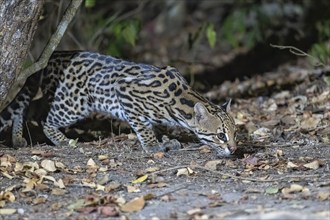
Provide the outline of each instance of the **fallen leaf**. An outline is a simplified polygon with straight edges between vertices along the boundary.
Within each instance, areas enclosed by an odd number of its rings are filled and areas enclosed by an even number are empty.
[[[70,139],[69,142],[69,146],[75,148],[77,147],[78,139]]]
[[[120,206],[124,205],[126,202],[126,201],[123,197],[119,196],[121,197],[116,197],[114,202],[116,202],[114,203]]]
[[[273,112],[277,110],[278,107],[275,101],[273,100],[272,99],[272,103],[267,103],[270,104],[267,108],[268,109],[264,109],[269,112]]]
[[[83,185],[87,187],[94,188],[96,187],[96,184],[90,180],[82,179],[81,181]]]
[[[31,154],[36,155],[40,155],[42,157],[50,157],[54,156],[53,152],[42,150],[34,149],[36,150],[32,150],[31,153]]]
[[[5,171],[6,172],[1,172],[3,176],[7,177],[9,179],[13,179],[14,177],[10,175]]]
[[[128,185],[127,188],[127,192],[129,193],[131,193],[136,192],[134,193],[139,192],[140,192],[140,189],[137,188],[133,186]]]
[[[107,172],[109,170],[107,166],[103,166],[99,168],[99,171],[102,172]]]
[[[8,154],[6,154],[1,157],[0,158],[0,166],[3,166],[3,162],[7,162],[12,163],[16,162],[16,158]]]
[[[34,170],[39,169],[39,164],[36,162],[26,162],[22,164],[21,171],[28,171],[33,172]]]
[[[105,192],[109,192],[113,190],[117,189],[122,185],[118,182],[110,182],[107,186],[106,184],[105,191]]]
[[[32,202],[35,206],[36,205],[42,204],[46,202],[46,198],[42,196],[38,197],[32,200]]]
[[[330,198],[330,192],[322,191],[317,194],[317,199],[321,201],[329,200]]]
[[[83,207],[85,202],[85,200],[83,199],[79,199],[74,203],[70,204],[67,208],[69,210],[75,210]]]
[[[57,183],[56,179],[52,176],[42,176],[40,180],[41,183],[44,179],[52,181],[53,183]]]
[[[110,157],[107,155],[98,155],[98,158],[100,161],[108,159]]]
[[[280,120],[282,123],[288,126],[289,125],[293,125],[297,123],[295,118],[288,115],[285,116],[280,119]]]
[[[277,149],[275,155],[275,157],[279,158],[277,157],[282,157],[283,155],[283,150],[281,150]]]
[[[299,166],[289,161],[287,164],[287,168],[295,168],[299,167]]]
[[[242,160],[247,164],[245,165],[253,166],[251,167],[258,165],[258,160],[259,162],[258,158],[252,155],[248,155],[247,157]]]
[[[312,116],[313,117],[310,117],[302,121],[301,125],[301,129],[306,130],[312,130],[316,129],[317,126],[321,120],[321,118],[320,117],[316,117]]]
[[[128,202],[122,206],[120,207],[121,211],[126,212],[136,212],[142,210],[145,205],[145,201],[143,197],[138,197],[140,198],[136,198]]]
[[[110,180],[109,175],[107,174],[103,176],[102,179],[101,178],[98,182],[98,184],[103,185],[107,184]]]
[[[146,174],[142,176],[131,182],[133,184],[141,183],[145,181],[146,179],[147,181],[148,175],[149,174]]]
[[[291,184],[290,187],[290,191],[293,192],[298,192],[302,191],[304,187],[298,184]]]
[[[217,165],[222,163],[224,161],[220,160],[210,160],[212,161],[208,161],[204,166],[206,169],[213,170],[217,170]]]
[[[122,165],[122,163],[115,160],[116,159],[111,159],[109,162],[110,167],[113,168],[117,167]]]
[[[165,202],[169,202],[175,199],[173,197],[171,194],[167,194],[163,196],[160,198],[160,200]]]
[[[63,195],[68,191],[61,189],[57,188],[53,188],[51,192],[52,195],[59,195],[57,196],[61,195]]]
[[[92,158],[90,158],[87,162],[87,166],[92,167],[96,167],[96,164]]]
[[[14,214],[16,211],[16,209],[12,209],[8,208],[9,209],[0,209],[0,215],[7,215]]]
[[[184,175],[188,176],[194,173],[194,172],[191,168],[187,167],[188,168],[182,168],[177,170],[177,174],[175,175],[179,176]]]
[[[104,216],[105,217],[114,217],[119,216],[119,212],[117,208],[118,207],[112,206],[102,206],[97,208],[97,212]]]
[[[35,169],[34,173],[41,177],[42,176],[43,176],[47,175],[47,171],[44,169],[41,168],[36,170]]]
[[[129,140],[133,140],[137,139],[137,136],[135,134],[131,133],[127,135],[127,137]]]
[[[150,167],[146,169],[145,168],[145,172],[150,173],[160,170],[160,168],[158,167]]]
[[[15,197],[13,193],[8,191],[3,194],[3,199],[4,197],[6,201],[14,202],[15,201]]]
[[[51,206],[51,210],[54,211],[56,211],[60,209],[61,207],[62,209],[62,203],[58,202],[55,202],[57,203],[53,203]]]
[[[105,191],[105,186],[98,184],[96,184],[95,192],[96,191]]]
[[[303,196],[306,197],[310,196],[311,194],[310,190],[308,188],[304,187],[301,192],[302,192]]]
[[[260,123],[262,124],[260,125],[270,129],[274,128],[274,127],[280,123],[280,120],[278,119],[273,119],[271,120]]]
[[[76,211],[80,213],[87,214],[91,213],[97,210],[97,207],[93,207],[89,206],[87,207],[83,207],[75,209]]]
[[[204,145],[200,147],[199,146],[200,153],[210,153],[212,151],[210,147],[208,145]]]
[[[220,207],[226,204],[224,201],[213,201],[209,203],[208,206],[212,208],[216,207]]]
[[[153,194],[151,193],[149,193],[143,196],[143,197],[145,201],[151,200],[157,197]]]
[[[187,214],[191,216],[192,215],[200,214],[201,213],[201,209],[199,208],[195,208],[190,210],[189,211],[188,209]]]
[[[263,189],[255,188],[249,188],[245,190],[245,193],[262,193],[265,191]]]
[[[64,164],[61,162],[55,162],[55,166],[58,168],[65,169],[66,168],[65,164]]]
[[[42,158],[41,157],[36,155],[32,155],[31,158],[32,160],[36,161],[40,161]]]
[[[151,188],[162,188],[168,186],[168,184],[164,182],[156,182],[158,183],[149,184],[148,187]]]
[[[54,183],[54,185],[62,189],[66,187],[65,186],[64,183],[62,179],[59,179],[58,181]]]
[[[37,183],[35,187],[35,189],[46,192],[48,192],[48,191],[50,187],[48,185],[41,183]]]
[[[52,172],[56,171],[56,169],[54,161],[46,159],[42,161],[41,162],[41,166],[46,170],[50,172]]]
[[[309,163],[304,164],[303,166],[307,168],[315,170],[319,168],[320,166],[320,164],[318,160],[315,160]]]
[[[22,191],[23,192],[28,192],[33,190],[36,184],[36,180],[32,179],[25,178],[24,180],[25,184],[26,182],[25,187]]]
[[[275,194],[279,192],[279,188],[275,187],[268,187],[268,189],[267,187],[265,191],[266,193],[267,194]]]
[[[271,130],[267,128],[263,127],[260,128],[256,130],[252,133],[252,137],[256,140],[260,140],[261,141],[272,136]]]
[[[156,158],[160,159],[164,157],[165,153],[163,152],[157,152],[153,154],[153,157]]]
[[[298,184],[292,184],[291,183],[290,188],[283,188],[282,191],[283,194],[288,194],[296,192],[301,192],[304,188],[304,187]]]

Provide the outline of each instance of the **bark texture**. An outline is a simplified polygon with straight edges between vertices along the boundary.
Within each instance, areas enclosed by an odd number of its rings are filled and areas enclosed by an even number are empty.
[[[0,106],[2,106],[11,86],[14,82],[21,69],[32,41],[37,25],[38,20],[40,16],[43,0],[0,0]]]

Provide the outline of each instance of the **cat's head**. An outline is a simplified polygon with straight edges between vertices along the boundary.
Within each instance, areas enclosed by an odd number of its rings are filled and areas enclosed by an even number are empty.
[[[194,128],[193,130],[202,143],[206,144],[216,151],[219,156],[227,156],[234,153],[237,148],[236,139],[235,140],[236,132],[236,127],[233,118],[228,114],[230,107],[231,100],[230,100],[221,106],[211,105],[208,107],[201,103],[197,102],[194,107]]]

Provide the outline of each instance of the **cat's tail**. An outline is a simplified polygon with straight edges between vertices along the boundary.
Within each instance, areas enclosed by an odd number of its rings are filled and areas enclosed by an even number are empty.
[[[14,141],[14,136],[17,135],[22,136],[23,128],[23,122],[26,116],[27,112],[29,106],[31,101],[36,94],[39,88],[40,83],[41,71],[29,76],[24,85],[12,102],[0,113],[0,133],[7,128],[11,126],[13,127],[13,143]]]

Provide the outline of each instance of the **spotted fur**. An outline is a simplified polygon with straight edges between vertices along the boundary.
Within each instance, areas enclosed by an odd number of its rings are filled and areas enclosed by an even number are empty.
[[[233,119],[228,113],[230,102],[220,106],[213,104],[196,92],[192,90],[177,69],[170,67],[161,68],[145,64],[138,64],[91,52],[55,52],[50,59],[46,68],[31,76],[15,99],[0,115],[0,132],[11,124],[13,128],[12,142],[15,147],[26,146],[26,140],[22,137],[23,129],[23,122],[30,102],[39,87],[50,104],[50,109],[47,117],[43,124],[43,130],[46,136],[56,145],[68,144],[69,140],[59,129],[70,125],[89,116],[93,112],[100,112],[121,120],[127,121],[136,134],[146,152],[161,150],[168,146],[177,147],[181,144],[175,140],[166,140],[161,143],[156,139],[153,129],[153,124],[159,124],[184,127],[194,132],[201,141],[215,149],[220,154],[230,154],[236,150],[235,133],[236,129]]]

